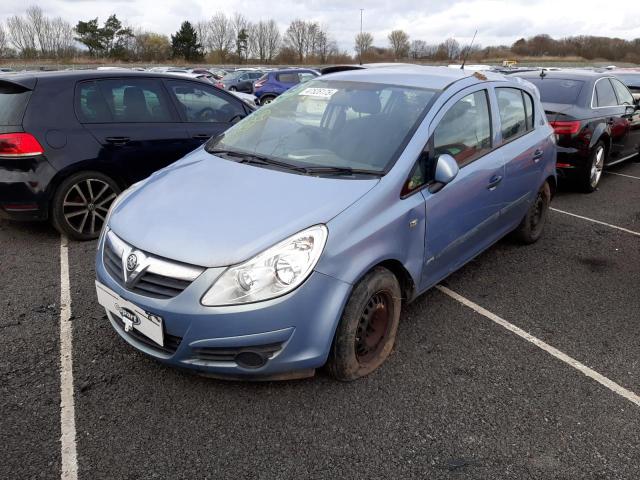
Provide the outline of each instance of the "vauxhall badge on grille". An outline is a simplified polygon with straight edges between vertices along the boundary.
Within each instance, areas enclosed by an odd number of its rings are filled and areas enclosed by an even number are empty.
[[[134,271],[138,263],[138,259],[136,255],[137,254],[131,253],[127,258],[126,263],[126,267],[129,272],[130,272]]]

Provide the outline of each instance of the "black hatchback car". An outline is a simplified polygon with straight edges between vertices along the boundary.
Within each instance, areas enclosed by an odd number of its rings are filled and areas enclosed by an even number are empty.
[[[170,74],[120,71],[83,71],[79,72],[41,72],[3,75],[0,79],[0,215],[16,219],[49,219],[59,231],[75,239],[91,239],[98,236],[111,202],[122,189],[177,160],[250,113],[253,108],[238,98],[207,83]]]
[[[640,106],[628,89],[622,82],[610,74],[584,70],[561,70],[559,71],[542,71],[522,73],[516,75],[533,83],[538,87],[547,117],[555,132],[558,146],[557,168],[561,175],[575,179],[584,191],[591,192],[597,188],[604,168],[631,158],[640,153]]]

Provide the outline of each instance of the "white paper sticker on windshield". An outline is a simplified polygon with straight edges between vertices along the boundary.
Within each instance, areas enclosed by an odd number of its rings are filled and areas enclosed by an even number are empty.
[[[330,99],[329,98],[338,91],[337,89],[325,88],[319,88],[309,87],[300,92],[299,95]]]

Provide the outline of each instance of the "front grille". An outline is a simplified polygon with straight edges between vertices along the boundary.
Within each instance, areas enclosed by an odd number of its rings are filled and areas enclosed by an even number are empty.
[[[233,347],[210,347],[192,348],[193,358],[204,361],[213,362],[233,362],[238,354],[245,352],[253,352],[262,354],[265,358],[269,359],[282,349],[283,342],[270,344],[253,346]]]
[[[127,332],[126,333],[124,323],[118,315],[112,313],[112,316],[125,334],[140,343],[156,351],[164,354],[173,355],[177,350],[182,340],[182,337],[171,335],[165,332],[164,333],[164,345],[161,346],[138,331],[134,328]]]
[[[188,287],[204,269],[167,260],[144,254],[149,264],[145,271],[141,273],[131,286],[126,285],[122,262],[123,253],[119,253],[117,248],[121,248],[121,252],[133,252],[133,248],[127,245],[112,232],[108,232],[104,245],[103,256],[103,263],[110,276],[122,286],[128,290],[144,296],[160,299],[167,299],[175,297]],[[182,272],[184,278],[176,278],[172,276],[161,274],[163,270],[171,270],[175,272],[177,268]]]

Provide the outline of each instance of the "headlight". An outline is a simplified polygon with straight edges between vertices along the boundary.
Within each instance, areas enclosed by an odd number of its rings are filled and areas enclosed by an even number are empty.
[[[242,304],[262,301],[283,295],[293,290],[303,283],[316,265],[325,245],[327,237],[327,228],[323,225],[317,225],[300,232],[292,236],[243,263],[229,268],[221,275],[203,297],[201,303],[206,306],[220,306]]]

